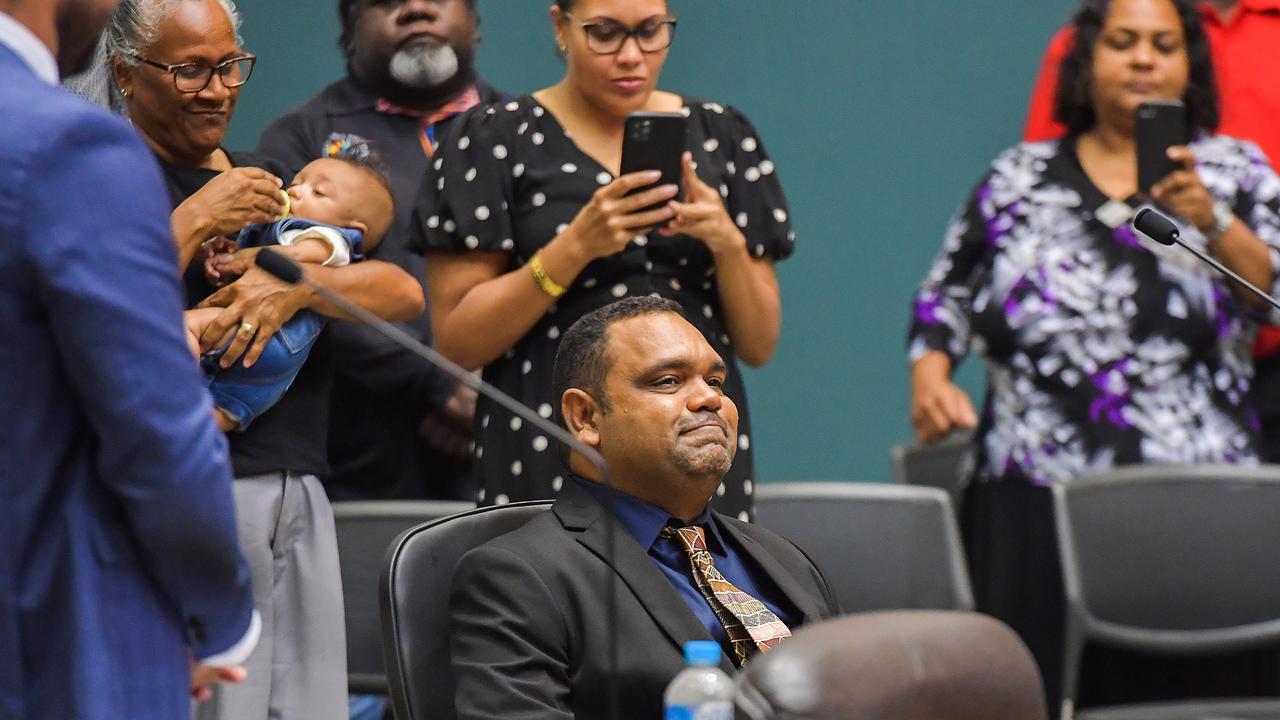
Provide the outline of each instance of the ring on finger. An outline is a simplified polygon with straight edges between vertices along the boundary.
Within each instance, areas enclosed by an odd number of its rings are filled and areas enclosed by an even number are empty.
[[[256,332],[256,327],[253,323],[247,322],[242,322],[238,330],[238,333],[245,336],[251,336]]]

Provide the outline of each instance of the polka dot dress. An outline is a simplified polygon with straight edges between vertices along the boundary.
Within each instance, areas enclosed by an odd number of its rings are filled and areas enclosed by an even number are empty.
[[[508,102],[479,107],[452,123],[440,145],[426,186],[439,192],[425,192],[419,203],[413,246],[421,252],[502,252],[508,254],[510,270],[523,265],[537,251],[564,230],[595,191],[615,179],[612,174],[578,148],[549,111],[527,95]],[[717,510],[744,518],[750,513],[753,482],[751,427],[745,392],[720,304],[712,255],[701,242],[688,236],[663,237],[655,232],[636,236],[622,252],[590,263],[548,313],[519,343],[483,369],[485,378],[550,419],[557,403],[549,383],[559,337],[580,316],[615,300],[632,295],[657,295],[675,300],[731,367],[726,391],[740,410],[739,448],[732,469],[712,500]],[[687,148],[693,153],[700,179],[718,189],[730,215],[746,237],[752,256],[783,259],[792,253],[795,241],[785,197],[763,145],[750,122],[734,108],[688,99],[682,112],[689,118]],[[477,407],[475,461],[480,505],[554,497],[564,485],[566,473],[555,442],[481,397]]]

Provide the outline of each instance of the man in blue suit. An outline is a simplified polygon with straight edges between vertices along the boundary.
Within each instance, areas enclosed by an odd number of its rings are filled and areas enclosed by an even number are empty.
[[[124,122],[57,87],[59,71],[69,72],[87,55],[115,0],[0,0],[0,720],[174,720],[190,717],[189,692],[206,695],[208,683],[241,678],[238,665],[254,646],[260,622],[253,610],[248,571],[237,544],[226,443],[213,424],[211,406],[183,337],[176,250],[168,222],[167,194],[150,153]]]

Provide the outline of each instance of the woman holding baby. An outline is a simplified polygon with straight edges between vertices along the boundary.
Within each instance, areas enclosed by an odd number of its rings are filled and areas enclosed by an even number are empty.
[[[189,305],[223,308],[198,337],[201,351],[227,347],[220,360],[222,367],[255,362],[273,335],[302,309],[339,317],[307,287],[285,285],[250,264],[242,275],[220,288],[210,283],[204,256],[213,237],[234,236],[249,225],[272,222],[286,213],[286,169],[266,157],[224,150],[222,145],[241,85],[248,81],[256,58],[239,46],[237,12],[231,0],[125,0],[108,29],[113,73],[135,127],[158,158],[175,206],[172,218]],[[263,619],[262,636],[246,664],[249,679],[239,686],[224,686],[196,712],[200,718],[299,717],[335,720],[347,716],[343,607],[332,511],[317,476],[327,471],[326,439],[332,359],[322,330],[307,360],[282,398],[244,431],[228,434],[241,543],[250,565],[257,608]],[[371,260],[341,267],[306,264],[306,277],[345,295],[388,320],[408,319],[423,312],[422,289],[410,275],[390,264]]]

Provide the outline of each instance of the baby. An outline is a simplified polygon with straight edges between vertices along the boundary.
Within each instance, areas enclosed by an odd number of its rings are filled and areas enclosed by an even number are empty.
[[[360,260],[379,244],[389,227],[395,211],[389,183],[374,161],[363,157],[336,157],[317,159],[302,168],[287,191],[286,216],[272,223],[249,226],[239,233],[236,252],[217,252],[205,262],[210,278],[228,279],[240,276],[254,265],[254,256],[265,246],[300,263],[340,266]],[[309,310],[299,311],[274,334],[255,364],[247,368],[239,361],[224,369],[218,363],[230,340],[220,348],[200,355],[198,338],[223,308],[211,307],[186,311],[185,320],[188,339],[202,364],[214,402],[216,419],[222,431],[244,430],[254,419],[277,402],[295,379],[324,325],[324,319]],[[252,334],[253,328],[242,325],[240,331]]]

